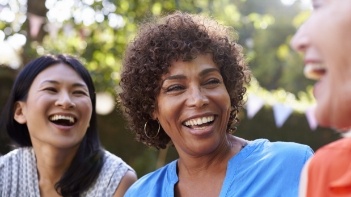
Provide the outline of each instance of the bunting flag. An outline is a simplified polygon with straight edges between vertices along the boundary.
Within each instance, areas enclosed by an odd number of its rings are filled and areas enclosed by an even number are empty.
[[[316,119],[315,114],[316,105],[314,105],[306,109],[306,112],[305,112],[307,120],[309,124],[309,126],[311,130],[315,130],[317,128],[318,124]]]
[[[246,105],[247,115],[249,119],[253,118],[256,114],[263,106],[264,104],[264,100],[261,98],[253,94],[249,94],[248,97],[247,103]]]
[[[39,16],[34,14],[28,13],[28,17],[30,28],[30,35],[32,38],[36,38],[39,32],[42,25],[43,24],[45,23],[45,17]]]
[[[282,126],[293,111],[293,109],[288,105],[280,103],[276,103],[278,104],[273,105],[273,111],[276,125],[279,129]]]
[[[252,76],[250,84],[247,88],[247,100],[245,105],[247,116],[250,119],[254,117],[257,113],[263,106],[267,106],[273,110],[274,119],[275,123],[278,128],[282,127],[292,113],[294,112],[302,114],[305,114],[310,128],[311,130],[315,130],[318,126],[318,122],[316,120],[315,115],[316,101],[315,101],[311,87],[307,87],[305,92],[299,92],[299,99],[293,94],[284,90],[285,89],[268,90],[261,87],[256,79]]]
[[[274,115],[274,119],[275,123],[278,128],[282,127],[283,125],[295,109],[293,107],[286,103],[271,103],[267,102],[262,98],[258,96],[253,94],[249,94],[248,97],[245,108],[246,108],[247,116],[251,120],[264,105],[268,105],[272,107]],[[306,118],[310,128],[312,131],[317,129],[318,125],[318,123],[316,119],[315,114],[316,105],[314,104],[307,107],[302,111],[299,112],[301,113],[305,113]]]

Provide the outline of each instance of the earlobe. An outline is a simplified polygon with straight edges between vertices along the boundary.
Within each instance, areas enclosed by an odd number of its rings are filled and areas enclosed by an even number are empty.
[[[158,119],[156,111],[154,110],[155,111],[151,114],[153,115],[151,116],[153,120],[157,120]]]
[[[14,115],[14,119],[20,124],[25,124],[26,122],[26,118],[23,112],[23,107],[24,103],[22,102],[16,102],[15,104]]]

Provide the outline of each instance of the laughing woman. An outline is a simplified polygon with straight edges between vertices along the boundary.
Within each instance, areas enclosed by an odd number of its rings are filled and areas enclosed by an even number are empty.
[[[333,197],[342,197],[351,196],[351,107],[351,57],[350,53],[351,49],[351,1],[335,0],[312,0],[313,6],[313,10],[309,18],[300,28],[294,36],[291,43],[294,49],[304,54],[305,60],[304,72],[307,77],[317,81],[314,87],[314,93],[317,103],[315,115],[319,126],[332,128],[345,137],[326,145],[317,150],[315,155],[308,161],[304,168],[301,181],[301,186],[300,197],[318,197],[322,196]]]
[[[18,75],[13,86],[9,99],[2,115],[1,120],[9,136],[19,147],[7,154],[0,157],[0,196],[33,197],[44,196],[101,196],[105,197],[118,196],[123,196],[125,191],[136,179],[135,171],[118,157],[101,148],[97,130],[95,107],[95,89],[89,73],[79,61],[73,57],[65,55],[45,55],[29,63]]]
[[[162,149],[169,145],[174,146],[179,155],[178,159],[157,170],[142,177],[128,189],[126,196],[172,197],[177,196],[236,197],[249,196],[270,197],[275,196],[296,197],[298,193],[298,185],[301,169],[308,158],[313,154],[309,146],[287,142],[271,142],[265,139],[261,139],[250,141],[234,136],[235,127],[238,122],[238,113],[243,105],[243,97],[245,93],[245,83],[249,81],[249,71],[243,59],[241,48],[231,36],[235,33],[221,25],[211,19],[200,16],[177,12],[146,24],[140,27],[140,31],[135,40],[130,43],[125,55],[121,80],[122,91],[120,95],[131,130],[135,132],[137,140],[149,146]]]

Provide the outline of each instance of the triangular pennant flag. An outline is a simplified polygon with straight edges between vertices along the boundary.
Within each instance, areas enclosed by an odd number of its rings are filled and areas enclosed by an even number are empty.
[[[280,103],[278,103],[273,105],[273,110],[275,122],[277,127],[280,128],[285,122],[292,112],[293,111],[291,107],[287,105]]]
[[[247,107],[246,105],[247,111],[247,115],[249,119],[250,119],[255,116],[257,112],[261,109],[264,104],[264,100],[256,95],[250,94],[248,96]]]
[[[33,14],[28,14],[28,18],[30,27],[30,35],[32,38],[36,38],[40,30],[41,26],[45,21],[45,17],[43,17]]]
[[[315,115],[315,110],[316,106],[314,104],[313,106],[308,108],[307,110],[306,108],[306,112],[305,112],[308,123],[311,130],[315,130],[316,129],[318,125]]]

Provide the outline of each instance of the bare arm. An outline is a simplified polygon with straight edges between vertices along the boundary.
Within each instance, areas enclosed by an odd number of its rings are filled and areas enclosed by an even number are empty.
[[[137,176],[136,176],[135,172],[128,170],[124,176],[123,177],[117,188],[116,193],[115,191],[114,197],[123,197],[128,188],[137,180]]]
[[[308,171],[310,160],[310,158],[305,164],[302,171],[300,179],[299,190],[299,197],[305,197],[307,196],[307,192],[308,176]]]

